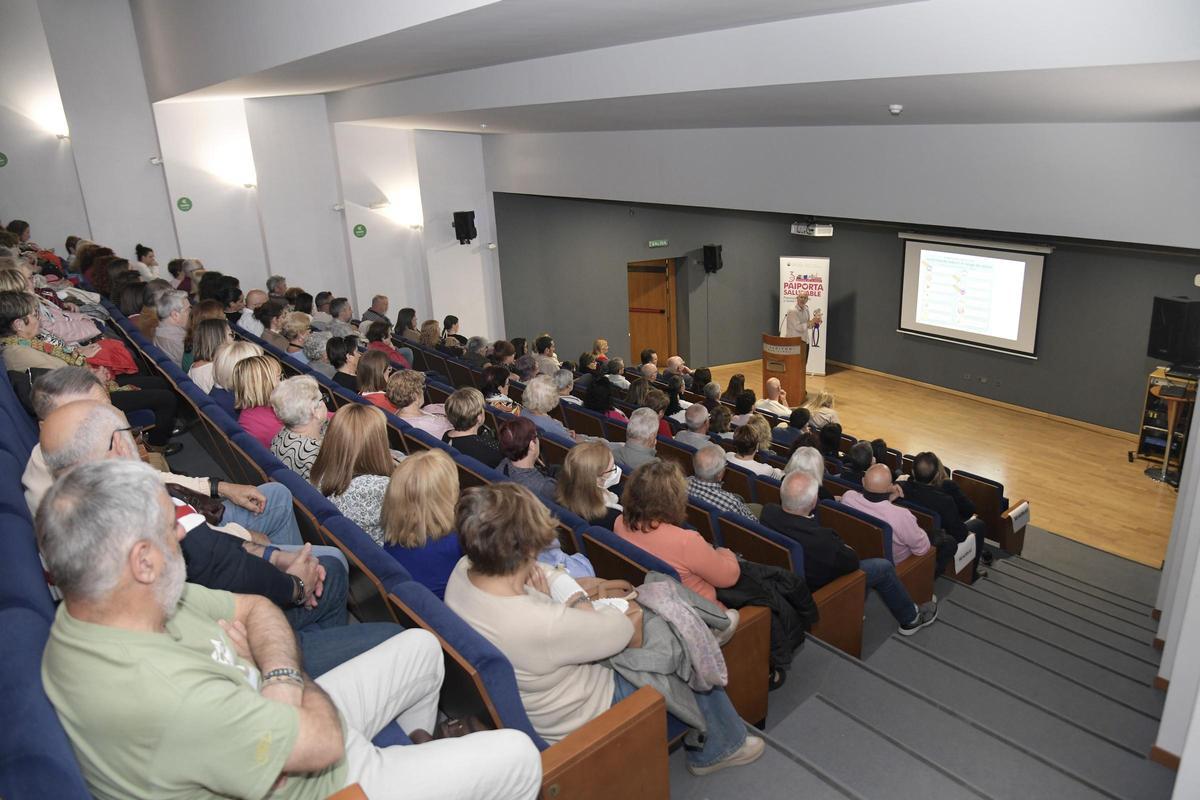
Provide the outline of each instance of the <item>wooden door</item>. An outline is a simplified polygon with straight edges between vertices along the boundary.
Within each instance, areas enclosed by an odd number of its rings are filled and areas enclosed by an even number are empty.
[[[659,353],[660,370],[664,365],[667,358],[676,353],[675,266],[673,259],[659,259],[647,261],[632,262],[627,265],[628,300],[631,366],[638,366],[641,350],[651,348]]]

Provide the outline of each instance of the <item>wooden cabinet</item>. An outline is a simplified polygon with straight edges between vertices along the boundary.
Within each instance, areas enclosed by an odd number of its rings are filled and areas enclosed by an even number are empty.
[[[1161,367],[1150,373],[1147,384],[1136,456],[1161,464],[1167,443],[1168,427],[1168,401],[1156,395],[1153,391],[1155,387],[1178,387],[1172,390],[1178,393],[1181,388],[1186,402],[1181,403],[1170,448],[1169,470],[1180,470],[1186,453],[1186,441],[1194,406],[1194,399],[1197,387],[1197,379],[1168,375],[1166,368]]]

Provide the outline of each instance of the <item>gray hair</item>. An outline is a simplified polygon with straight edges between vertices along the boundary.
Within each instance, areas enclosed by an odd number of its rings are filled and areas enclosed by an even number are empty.
[[[627,429],[627,439],[638,442],[655,442],[659,429],[659,417],[655,411],[646,407],[642,407],[633,411],[629,418]]]
[[[289,429],[309,422],[318,408],[325,411],[319,387],[316,379],[308,375],[299,375],[281,381],[271,392],[270,403],[276,415]]]
[[[695,476],[702,481],[711,482],[718,482],[725,469],[726,461],[725,451],[721,446],[714,444],[702,446],[693,456],[693,468]]]
[[[554,376],[559,369],[559,367],[555,360],[548,356],[538,355],[534,357],[537,369],[537,375]]]
[[[652,381],[657,379],[658,375],[658,369],[656,365],[649,362],[640,366],[640,374],[645,378]]]
[[[271,275],[266,282],[268,293],[274,294],[278,286],[282,284],[286,284],[286,277],[279,275]]]
[[[156,312],[160,320],[166,320],[173,312],[181,310],[189,305],[189,297],[187,293],[179,290],[168,290],[159,295],[156,299]]]
[[[607,373],[613,375],[619,375],[624,371],[625,365],[623,359],[619,357],[610,357],[608,364]]]
[[[710,415],[708,410],[702,403],[694,403],[685,410],[685,419],[688,430],[695,432],[699,432],[709,420]]]
[[[199,259],[189,258],[185,258],[183,261],[182,269],[185,275],[190,276],[197,270],[203,268],[203,264]]]
[[[820,482],[804,471],[795,471],[785,476],[780,490],[782,510],[792,514],[805,515],[810,514],[817,501]]]
[[[814,448],[805,446],[797,449],[790,457],[784,469],[785,474],[790,474],[797,471],[802,472],[818,483],[824,479],[824,459],[820,452]]]
[[[328,341],[332,338],[332,333],[328,331],[313,331],[305,342],[303,350],[306,357],[310,363],[320,362],[327,360],[326,346]]]
[[[471,336],[468,341],[465,348],[466,355],[473,354],[484,355],[487,351],[490,342],[485,337],[477,336]]]
[[[105,461],[80,466],[58,480],[51,488],[41,503],[36,518],[38,547],[57,586],[69,598],[102,599],[116,588],[123,574],[130,550],[138,541],[148,539],[165,548],[165,533],[175,514],[161,503],[166,491],[155,470],[139,461]]]
[[[574,383],[574,375],[570,370],[564,369],[559,369],[553,374],[553,379],[558,392],[569,391]]]
[[[111,446],[114,435],[124,437],[130,451],[136,446],[129,431],[116,432],[129,425],[123,413],[111,405],[96,404],[81,420],[73,436],[65,437],[65,444],[62,449],[54,451],[43,449],[43,455],[48,469],[52,475],[57,477],[71,468],[94,461],[104,459]]]
[[[721,388],[720,384],[714,381],[711,381],[703,387],[702,391],[706,399],[714,401],[719,401],[721,392]]]
[[[105,387],[93,372],[84,367],[65,366],[45,373],[34,382],[32,389],[32,404],[37,418],[42,421],[52,412],[68,402],[80,399],[91,398],[97,391],[101,394],[94,399],[103,399],[106,403],[108,397]]]
[[[550,377],[543,375],[538,375],[528,382],[522,394],[522,403],[529,410],[535,413],[546,414],[552,409],[559,404],[559,396],[557,388],[554,382]]]
[[[350,305],[348,298],[343,297],[333,298],[330,304],[329,314],[336,320],[339,316],[343,309]]]
[[[154,279],[146,283],[143,292],[143,307],[154,307],[157,314],[157,305],[160,297],[166,292],[173,291],[173,288],[170,282],[164,279]]]

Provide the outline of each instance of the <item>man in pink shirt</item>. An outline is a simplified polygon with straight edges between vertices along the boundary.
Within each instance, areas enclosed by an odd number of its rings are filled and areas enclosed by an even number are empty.
[[[863,491],[848,490],[840,499],[843,504],[874,517],[888,524],[892,531],[893,564],[898,565],[911,555],[919,556],[929,551],[931,545],[927,535],[919,526],[913,514],[907,509],[894,505],[892,501],[902,496],[900,488],[893,483],[890,468],[883,464],[876,464],[868,469],[863,478]]]

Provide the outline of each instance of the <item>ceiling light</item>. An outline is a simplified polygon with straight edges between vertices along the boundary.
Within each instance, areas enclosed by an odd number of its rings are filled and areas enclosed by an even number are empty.
[[[376,202],[369,205],[369,208],[373,210],[379,210],[389,208],[391,204],[387,199],[380,201]]]
[[[256,188],[256,184],[247,182],[242,184],[244,188],[251,189]]]
[[[481,123],[480,126],[481,129],[485,129],[489,126],[485,123]]]
[[[68,134],[64,133],[59,133],[55,135],[58,140],[67,140],[70,138]]]
[[[895,116],[899,116],[902,112],[905,107],[901,104],[891,104],[888,108],[891,115]]]

